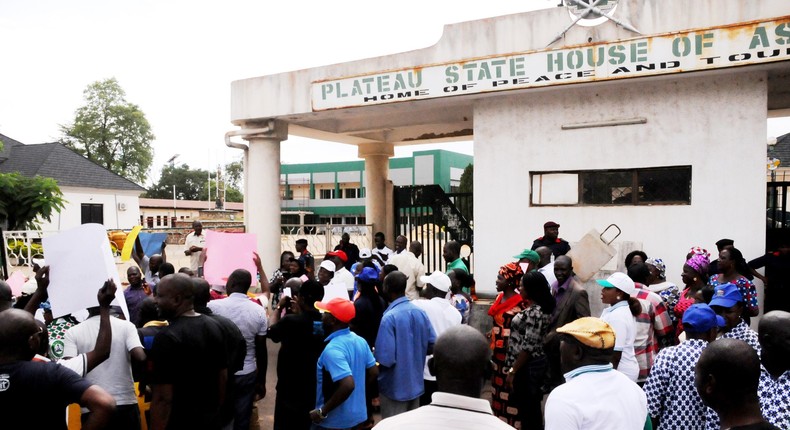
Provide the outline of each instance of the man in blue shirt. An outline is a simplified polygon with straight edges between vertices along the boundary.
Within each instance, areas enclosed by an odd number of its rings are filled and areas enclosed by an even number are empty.
[[[396,270],[385,277],[383,287],[383,291],[390,304],[382,318],[375,346],[375,356],[381,367],[378,380],[379,384],[382,419],[390,417],[419,407],[419,398],[424,392],[423,370],[426,355],[431,354],[436,335],[425,312],[411,303],[405,295],[408,277],[403,273]]]
[[[350,300],[335,297],[327,302],[316,302],[314,306],[323,312],[322,321],[327,344],[317,363],[316,408],[309,413],[315,427],[333,429],[351,429],[367,420],[365,393],[366,378],[371,380],[377,376],[376,362],[365,340],[350,331],[348,325],[355,315],[355,306]]]

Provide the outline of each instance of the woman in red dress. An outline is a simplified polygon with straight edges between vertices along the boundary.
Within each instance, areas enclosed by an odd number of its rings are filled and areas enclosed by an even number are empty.
[[[509,394],[505,386],[506,380],[505,363],[507,356],[511,319],[523,310],[523,299],[517,290],[523,275],[522,268],[516,263],[509,263],[499,269],[496,284],[496,288],[499,293],[496,298],[488,313],[493,319],[493,326],[490,337],[491,342],[493,369],[492,386],[493,390],[492,401],[492,409],[495,415],[517,429],[521,427],[518,418],[518,410],[515,402],[510,401]]]

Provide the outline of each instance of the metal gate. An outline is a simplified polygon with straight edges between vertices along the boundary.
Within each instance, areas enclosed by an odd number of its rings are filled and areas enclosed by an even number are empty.
[[[472,227],[473,201],[472,193],[447,193],[438,185],[426,185],[424,186],[406,186],[394,188],[395,236],[403,234],[411,241],[418,240],[423,244],[423,253],[421,259],[428,273],[438,270],[445,270],[446,265],[442,256],[444,244],[451,239],[461,243],[463,249],[462,255],[471,273],[473,269],[473,231]]]
[[[790,182],[780,181],[775,181],[767,183],[767,189],[766,232],[766,251],[774,251],[781,242],[787,242],[790,237],[790,214],[788,211],[787,193]]]

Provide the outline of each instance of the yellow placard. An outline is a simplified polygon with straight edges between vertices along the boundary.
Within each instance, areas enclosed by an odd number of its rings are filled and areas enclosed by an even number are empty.
[[[131,257],[132,250],[134,246],[137,237],[142,228],[142,225],[136,225],[132,230],[126,237],[121,255],[121,261],[128,261]]]

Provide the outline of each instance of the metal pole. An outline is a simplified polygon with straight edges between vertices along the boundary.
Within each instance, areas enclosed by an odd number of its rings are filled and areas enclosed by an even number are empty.
[[[176,208],[176,187],[174,183],[173,188],[173,197],[174,215],[174,219],[177,219]],[[171,227],[174,227],[172,224]]]

